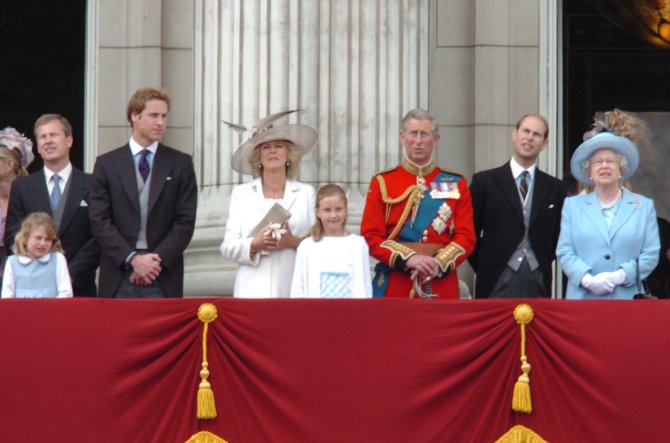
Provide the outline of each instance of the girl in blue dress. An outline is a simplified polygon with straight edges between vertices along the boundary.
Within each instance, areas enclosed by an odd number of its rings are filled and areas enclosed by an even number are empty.
[[[72,297],[73,293],[67,265],[60,242],[56,236],[56,231],[53,219],[46,212],[31,213],[23,222],[20,232],[16,235],[13,248],[15,254],[9,257],[5,266],[1,294],[2,298],[47,298],[54,297],[61,298]]]

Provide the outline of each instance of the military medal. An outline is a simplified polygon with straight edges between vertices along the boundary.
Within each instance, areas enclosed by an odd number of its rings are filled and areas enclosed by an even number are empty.
[[[430,195],[433,199],[460,199],[460,193],[457,183],[433,183],[429,184],[431,188]]]
[[[452,211],[449,205],[445,201],[440,207],[438,211],[437,215],[432,222],[431,225],[438,234],[442,234],[445,230],[448,222],[452,215]],[[453,226],[453,219],[452,224]]]

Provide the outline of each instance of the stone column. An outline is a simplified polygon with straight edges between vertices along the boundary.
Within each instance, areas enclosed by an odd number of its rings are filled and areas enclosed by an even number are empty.
[[[85,141],[86,151],[84,169],[91,172],[97,156],[126,143],[130,135],[130,125],[126,118],[126,102],[138,88],[146,86],[167,87],[171,102],[168,127],[162,142],[189,154],[193,153],[193,25],[193,6],[180,0],[87,0],[86,86]]]
[[[242,136],[230,130],[222,120],[249,125],[267,114],[287,109],[300,109],[301,113],[291,114],[289,121],[310,125],[319,132],[318,146],[302,160],[300,180],[317,186],[329,182],[339,183],[349,190],[350,231],[358,232],[367,187],[373,173],[398,163],[402,156],[398,138],[401,117],[409,108],[429,106],[431,43],[429,0],[382,2],[374,0],[325,0],[317,2],[302,0],[269,0],[249,1],[195,0],[195,15],[194,155],[201,192],[196,233],[187,255],[186,293],[193,295],[224,295],[231,294],[236,265],[223,260],[218,250],[223,237],[231,187],[250,178],[232,172],[230,158]]]

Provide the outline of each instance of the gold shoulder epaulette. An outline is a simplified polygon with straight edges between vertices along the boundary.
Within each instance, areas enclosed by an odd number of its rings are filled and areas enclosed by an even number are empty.
[[[459,177],[464,177],[464,175],[456,171],[450,170],[442,167],[438,167],[440,170],[441,171],[448,174]]]
[[[391,172],[395,170],[399,167],[399,164],[388,169],[380,171],[375,174],[375,176],[381,175],[386,173]]]

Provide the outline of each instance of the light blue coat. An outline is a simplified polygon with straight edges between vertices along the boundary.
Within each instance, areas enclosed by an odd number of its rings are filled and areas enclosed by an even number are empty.
[[[562,210],[561,229],[556,254],[562,270],[568,276],[567,299],[631,299],[637,292],[636,258],[639,260],[640,274],[643,280],[655,269],[659,258],[660,244],[656,214],[652,200],[624,189],[622,199],[616,216],[609,230],[605,221],[595,192],[566,199]],[[620,268],[625,271],[627,281],[622,285],[616,287],[613,293],[603,296],[596,296],[579,284],[586,273],[594,274],[615,271]]]

